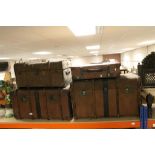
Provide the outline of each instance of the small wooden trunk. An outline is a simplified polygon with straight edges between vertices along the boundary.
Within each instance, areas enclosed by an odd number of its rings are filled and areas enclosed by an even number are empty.
[[[118,77],[120,74],[120,64],[118,63],[114,64],[110,64],[102,65],[104,64],[96,65],[85,66],[79,67],[71,67],[73,80],[86,79],[94,79],[105,78]]]

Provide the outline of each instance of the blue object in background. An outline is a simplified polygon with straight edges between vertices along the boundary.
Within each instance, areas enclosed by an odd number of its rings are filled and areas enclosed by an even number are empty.
[[[148,119],[148,109],[145,105],[144,108],[144,122],[143,129],[147,129]]]
[[[142,105],[140,108],[140,125],[141,129],[147,129],[148,119],[148,108],[147,107]]]
[[[144,128],[143,123],[144,125],[143,121],[144,122],[143,114],[144,108],[143,104],[140,108],[140,128],[143,129]]]

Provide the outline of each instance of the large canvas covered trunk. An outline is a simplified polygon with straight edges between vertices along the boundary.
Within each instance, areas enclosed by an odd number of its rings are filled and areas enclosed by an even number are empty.
[[[132,74],[124,74],[126,75],[121,75],[119,79],[118,80],[118,86],[119,102],[119,115],[122,116],[139,116],[140,97],[140,93],[141,85],[140,81],[139,76]]]
[[[71,67],[73,80],[86,79],[92,79],[105,78],[118,77],[120,74],[120,63],[117,63],[113,64],[106,64],[92,65],[77,67]]]
[[[140,89],[141,85],[140,80],[138,76],[133,74],[124,74],[126,75],[122,75],[118,78],[112,79],[104,79],[86,80],[82,80],[74,81],[71,88],[71,97],[73,105],[73,110],[74,116],[76,119],[83,118],[95,118],[114,117],[118,116],[122,117],[139,116],[140,96]]]
[[[63,89],[62,88],[48,89],[19,89],[15,91],[12,95],[13,103],[13,107],[14,113],[16,118],[21,119],[53,119],[66,120],[70,120],[72,117],[72,111],[69,93],[69,87],[67,87]]]
[[[16,63],[14,66],[15,73],[16,77],[16,81],[17,85],[19,88],[22,87],[64,87],[68,85],[72,80],[71,73],[71,68],[70,70],[68,61],[59,61],[61,62],[56,62],[38,63],[34,64],[22,63]]]
[[[76,119],[83,118],[96,118],[109,117],[113,117],[117,116],[117,101],[116,96],[117,98],[116,80],[114,79],[100,79],[96,80],[86,80],[74,81],[71,88],[71,96],[73,107],[74,118]]]

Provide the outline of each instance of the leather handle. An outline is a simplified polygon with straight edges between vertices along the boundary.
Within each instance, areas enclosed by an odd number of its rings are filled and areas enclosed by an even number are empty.
[[[22,98],[21,96],[21,101],[25,103],[26,103],[28,99],[26,98],[28,97],[23,96]]]
[[[104,68],[91,68],[89,69],[82,69],[83,72],[99,72],[106,71],[106,69]]]

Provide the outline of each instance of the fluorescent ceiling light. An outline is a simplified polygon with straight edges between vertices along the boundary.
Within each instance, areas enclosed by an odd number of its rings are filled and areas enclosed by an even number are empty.
[[[133,48],[125,48],[121,50],[125,51],[129,51],[135,49]]]
[[[0,60],[9,60],[11,58],[5,57],[0,57]]]
[[[86,49],[89,50],[93,50],[100,49],[100,45],[93,45],[91,46],[86,46]]]
[[[66,58],[78,58],[78,56],[69,56]]]
[[[75,36],[80,36],[95,35],[96,33],[96,27],[94,26],[68,26],[71,31],[73,32]]]
[[[100,52],[98,51],[91,51],[88,53],[92,54],[96,54]]]
[[[76,57],[74,56],[67,56],[70,58]]]
[[[97,56],[100,54],[97,53],[93,53],[95,54],[91,54]]]
[[[154,44],[155,42],[155,40],[146,40],[148,41],[144,41],[138,44],[139,45],[147,45]]]
[[[36,60],[40,58],[38,58],[29,58],[29,60]]]
[[[33,52],[33,54],[38,55],[48,55],[53,53],[46,51],[40,51],[38,52]]]

